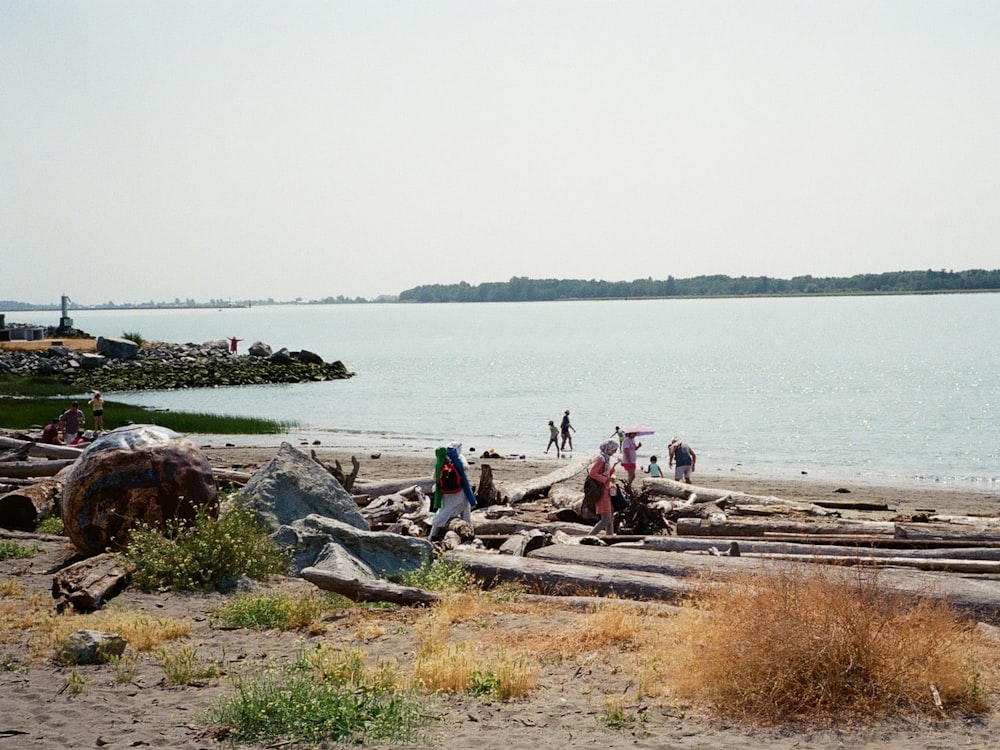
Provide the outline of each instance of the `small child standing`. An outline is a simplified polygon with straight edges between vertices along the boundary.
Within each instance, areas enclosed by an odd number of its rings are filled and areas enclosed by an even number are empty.
[[[654,455],[650,457],[650,461],[649,466],[647,470],[651,477],[652,478],[661,478],[664,476],[657,462],[657,456]]]

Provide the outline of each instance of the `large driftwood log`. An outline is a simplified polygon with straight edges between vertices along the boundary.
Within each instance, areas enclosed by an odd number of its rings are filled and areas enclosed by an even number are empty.
[[[773,506],[794,508],[815,515],[831,515],[836,512],[813,503],[801,503],[787,500],[773,496],[756,495],[688,484],[664,478],[647,478],[641,482],[641,491],[650,495],[664,495],[698,503],[716,503],[723,507],[742,506]]]
[[[894,530],[896,538],[911,540],[960,540],[1000,542],[1000,529],[996,526],[972,526],[963,524],[921,523],[897,523]]]
[[[72,459],[80,456],[83,449],[75,446],[55,445],[4,437],[0,437],[0,448],[16,450],[25,445],[29,446],[29,452],[32,456],[50,459]]]
[[[73,465],[75,459],[56,459],[52,460],[13,462],[0,463],[0,477],[26,478],[31,477],[48,477],[53,476],[66,467]]]
[[[417,604],[432,604],[440,598],[436,593],[421,588],[404,586],[378,579],[363,580],[339,576],[327,570],[313,567],[307,567],[301,571],[301,577],[324,590],[335,592],[357,602],[387,602],[410,605]]]
[[[715,581],[721,582],[735,575],[785,573],[799,575],[804,563],[743,557],[722,557],[668,553],[651,554],[643,551],[626,549],[616,546],[608,548],[578,545],[555,545],[531,552],[526,561],[537,562],[544,560],[554,566],[563,561],[572,568],[590,565],[621,572],[640,571],[647,575],[655,575],[649,571],[679,571],[683,584],[692,587]],[[952,606],[972,613],[992,623],[1000,620],[1000,586],[992,576],[977,576],[886,567],[876,570],[863,568],[849,576],[877,576],[875,583],[889,593],[946,602]],[[509,580],[517,580],[513,574]]]
[[[245,485],[253,475],[249,473],[235,470],[212,467],[212,473],[217,481],[224,481],[239,485]]]
[[[619,545],[623,549],[630,548],[671,552],[726,552],[734,542],[738,545],[739,555],[752,556],[760,554],[778,554],[824,556],[893,558],[902,557],[932,560],[937,559],[983,560],[996,561],[1000,558],[995,548],[983,547],[909,548],[899,545],[894,549],[877,548],[860,545],[840,545],[782,542],[756,538],[741,538],[737,540],[728,538],[646,536],[641,543]]]
[[[513,505],[546,493],[552,485],[569,480],[584,471],[590,462],[578,459],[570,462],[556,470],[546,475],[515,484],[503,484],[499,485],[499,491],[506,503]],[[580,493],[582,494],[583,477],[580,478]]]
[[[588,595],[677,602],[692,590],[689,584],[667,575],[618,569],[613,567],[600,568],[589,565],[549,562],[534,558],[537,552],[526,558],[506,555],[453,551],[445,553],[444,559],[460,563],[487,587],[506,582],[516,582],[527,588],[529,592],[552,595]]]
[[[57,500],[62,491],[63,483],[56,479],[47,479],[35,484],[7,493],[0,497],[0,527],[28,531],[33,531],[40,520],[55,514]]]
[[[60,611],[69,606],[80,612],[89,612],[100,608],[104,602],[120,593],[125,587],[132,570],[131,566],[121,555],[110,553],[102,553],[69,566],[60,571],[53,577],[52,594]]]
[[[856,533],[867,534],[883,534],[891,536],[895,533],[895,524],[891,522],[867,521],[863,520],[811,521],[796,522],[771,519],[758,521],[748,518],[721,521],[711,519],[681,518],[676,521],[676,532],[678,536],[686,535],[695,536],[731,536],[735,537],[750,536],[762,536],[769,533],[832,534],[840,535]]]

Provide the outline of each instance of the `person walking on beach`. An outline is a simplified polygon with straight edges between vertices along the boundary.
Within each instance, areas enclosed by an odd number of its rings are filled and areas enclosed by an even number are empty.
[[[602,494],[595,506],[595,511],[600,517],[597,523],[587,535],[594,536],[603,530],[607,536],[614,535],[614,511],[611,498],[611,489],[614,484],[614,471],[619,462],[612,463],[612,459],[619,446],[616,440],[608,439],[599,446],[599,454],[593,462],[588,472],[589,476],[602,485]]]
[[[548,423],[550,434],[550,438],[547,446],[544,452],[547,454],[552,446],[555,446],[557,458],[559,458],[561,455],[558,439],[559,439],[559,430],[555,425],[553,420],[549,420]]]
[[[93,397],[89,400],[88,404],[92,411],[94,422],[94,432],[99,433],[104,431],[104,423],[103,418],[104,402],[100,391],[93,391]]]
[[[573,450],[571,431],[575,432],[575,428],[570,424],[570,412],[567,408],[565,411],[560,424],[561,442],[561,448],[565,453],[567,444],[569,444],[569,451]]]
[[[692,448],[687,444],[675,437],[672,441],[669,447],[669,455],[668,466],[674,466],[675,470],[674,477],[676,481],[681,481],[691,484],[691,474],[695,471],[696,455]]]
[[[71,403],[70,408],[63,413],[60,418],[60,422],[63,432],[63,440],[65,444],[70,445],[74,443],[77,439],[85,420],[84,414],[80,411],[78,402],[75,401]]]
[[[228,340],[230,344],[229,350],[231,354],[237,354],[237,344],[243,340],[235,337],[229,337]]]
[[[635,477],[637,462],[637,450],[643,444],[635,442],[636,433],[627,433],[621,445],[622,455],[621,465],[627,471],[627,483],[631,487]]]

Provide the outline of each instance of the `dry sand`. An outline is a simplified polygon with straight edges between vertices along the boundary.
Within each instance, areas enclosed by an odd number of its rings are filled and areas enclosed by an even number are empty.
[[[821,749],[996,748],[995,719],[968,717],[939,722],[928,719],[894,721],[866,727],[838,727],[816,731],[789,727],[765,730],[744,728],[673,702],[637,700],[629,676],[620,669],[621,654],[589,652],[580,658],[544,665],[540,686],[527,700],[489,704],[465,695],[426,698],[427,711],[441,718],[427,729],[427,745],[445,749],[536,750],[541,747],[606,748],[814,748]],[[67,687],[72,670],[47,661],[26,664],[27,632],[6,633],[0,643],[0,655],[21,664],[15,671],[0,671],[0,748],[209,748],[221,746],[199,721],[203,711],[234,689],[227,679],[210,679],[184,687],[168,687],[157,657],[141,654],[134,679],[120,684],[109,666],[76,667],[85,687],[77,695]],[[208,617],[226,599],[218,594],[197,595],[127,591],[113,602],[158,617],[184,618],[192,622],[191,634],[170,648],[190,647],[231,674],[272,662],[287,662],[302,650],[322,643],[409,663],[415,655],[414,612],[406,610],[376,615],[354,612],[328,621],[322,635],[211,629]],[[947,513],[993,513],[999,498],[977,493],[850,486],[851,494],[831,494],[837,487],[806,482],[727,481],[726,477],[698,477],[701,484],[802,500],[823,498],[886,501],[900,515],[929,507]],[[44,554],[33,559],[0,561],[0,582],[14,579],[30,591],[48,598],[53,569],[72,553],[63,542],[43,542]],[[383,455],[377,459],[359,455],[362,479],[421,476],[429,472],[429,459]],[[534,627],[571,627],[575,612],[555,608],[543,616],[506,615],[491,622],[488,633],[521,632]],[[253,470],[274,455],[274,448],[210,448],[205,450],[216,467]],[[510,482],[551,471],[553,461],[491,461],[497,482]],[[601,720],[607,696],[622,696],[627,710],[645,718],[628,730],[609,729]],[[479,623],[468,623],[457,630],[470,640],[484,637]],[[288,579],[274,585],[285,590],[313,590],[305,581]],[[317,449],[321,459],[350,466],[350,457]],[[17,606],[15,599],[6,595],[0,604]]]

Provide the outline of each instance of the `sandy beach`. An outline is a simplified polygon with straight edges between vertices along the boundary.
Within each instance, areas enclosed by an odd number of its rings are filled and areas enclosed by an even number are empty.
[[[635,684],[621,665],[622,652],[584,649],[578,657],[543,662],[539,686],[528,698],[507,703],[485,702],[467,695],[425,697],[427,712],[437,717],[426,730],[425,746],[455,750],[471,747],[512,750],[554,746],[580,748],[800,748],[835,749],[996,748],[994,717],[960,717],[944,720],[898,718],[871,726],[753,728],[739,725],[669,699],[635,698]],[[213,748],[221,745],[200,720],[203,712],[234,689],[227,676],[206,679],[181,687],[167,686],[161,663],[153,653],[140,653],[132,679],[118,682],[109,666],[83,666],[74,668],[83,690],[68,690],[72,670],[30,650],[31,631],[6,629],[0,647],[4,664],[17,665],[0,673],[0,694],[5,716],[0,724],[0,749],[111,747]],[[144,593],[128,590],[109,606],[130,608],[157,617],[189,620],[190,633],[169,648],[193,648],[199,657],[217,663],[225,676],[287,660],[320,643],[367,652],[369,659],[395,659],[405,665],[415,658],[417,609],[381,613],[349,611],[324,623],[324,632],[313,635],[291,632],[212,629],[210,617],[226,598],[219,594]],[[723,475],[696,475],[698,484],[798,500],[830,498],[885,502],[891,511],[866,514],[871,519],[928,511],[958,514],[996,514],[1000,509],[1000,497],[983,493],[822,484],[809,481],[732,480]],[[42,541],[42,554],[32,559],[0,561],[0,580],[12,585],[0,602],[9,612],[29,597],[49,597],[53,570],[73,553],[66,542]],[[517,614],[504,613],[490,621],[490,638],[512,639],[536,627],[572,629],[576,611],[556,606]],[[420,456],[382,454],[377,458],[360,454],[360,480],[423,476],[430,473],[430,462]],[[234,447],[204,448],[215,467],[252,472],[274,455],[275,448]],[[497,483],[515,482],[553,470],[553,461],[491,460]],[[611,729],[600,720],[608,696],[619,696],[627,710],[643,718],[625,729]],[[454,624],[453,637],[478,643],[484,636],[481,622]],[[299,579],[283,579],[270,586],[289,591],[312,591],[314,587]],[[322,460],[350,465],[351,455],[314,448]]]

